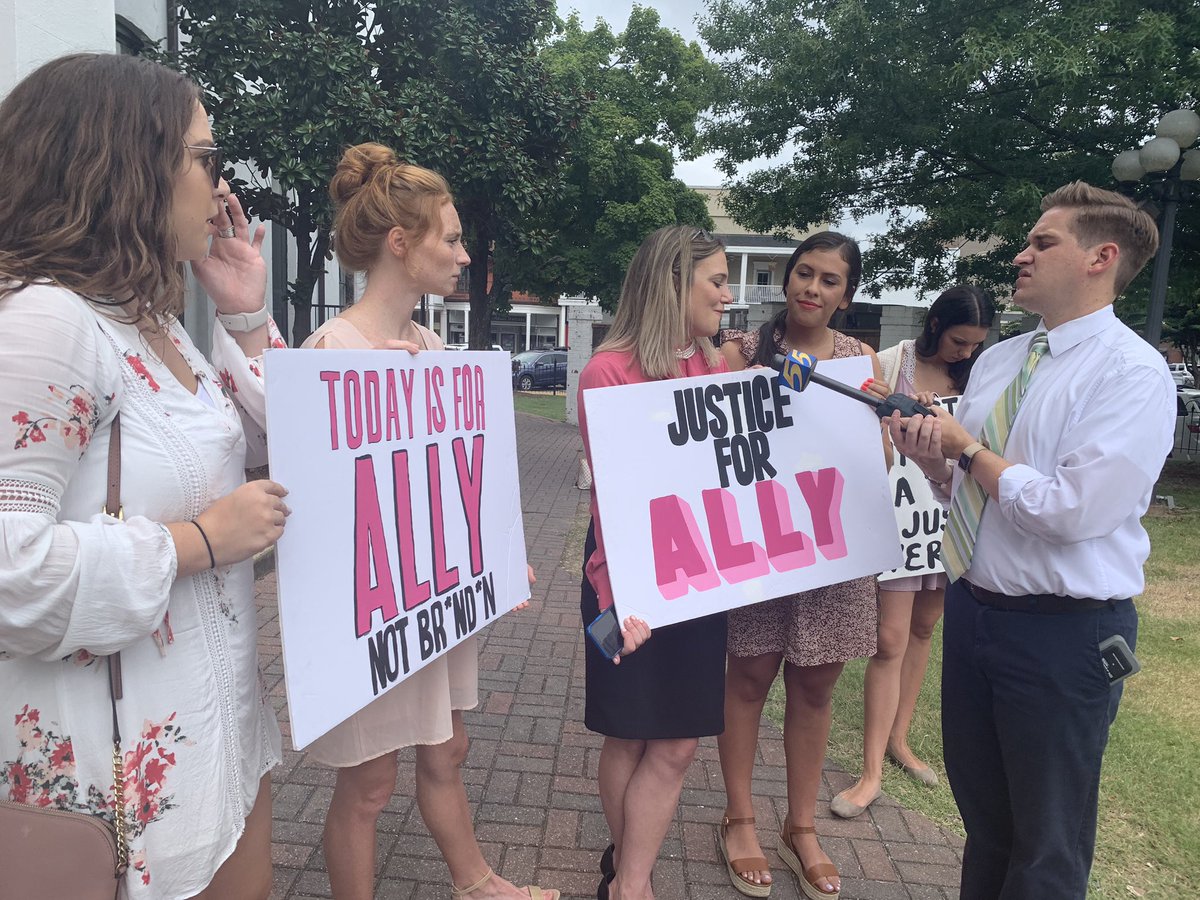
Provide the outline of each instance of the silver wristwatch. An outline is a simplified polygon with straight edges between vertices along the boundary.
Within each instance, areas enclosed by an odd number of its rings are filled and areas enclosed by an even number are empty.
[[[269,314],[265,305],[257,311],[249,313],[217,314],[217,318],[227,331],[241,333],[250,332],[263,325],[268,321]]]

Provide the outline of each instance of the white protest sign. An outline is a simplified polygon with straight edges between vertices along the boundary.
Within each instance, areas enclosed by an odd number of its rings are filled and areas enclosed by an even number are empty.
[[[595,486],[615,604],[620,616],[637,615],[654,628],[890,569],[901,561],[877,416],[865,405],[813,383],[801,394],[780,385],[773,369],[757,370],[594,389],[584,392]],[[855,387],[872,374],[868,357],[821,361],[820,372]]]
[[[903,558],[902,565],[878,576],[881,582],[912,576],[940,573],[945,571],[940,557],[943,531],[947,512],[935,497],[927,480],[919,466],[897,451],[889,475]],[[953,415],[959,396],[940,397],[940,404]]]
[[[424,352],[413,356],[402,350],[274,350],[265,356],[270,476],[286,487],[292,513],[276,550],[281,633],[293,743],[300,749],[529,596],[517,466],[510,365],[507,354],[487,352]]]

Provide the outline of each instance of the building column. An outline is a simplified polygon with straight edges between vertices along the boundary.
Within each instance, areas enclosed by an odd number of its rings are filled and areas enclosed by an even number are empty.
[[[746,289],[748,269],[748,263],[749,253],[741,253],[741,267],[740,282],[741,286],[738,301],[744,303],[748,302],[746,296]]]
[[[557,346],[566,346],[567,341],[566,328],[567,323],[566,312],[567,309],[564,305],[559,307],[558,327]]]
[[[526,310],[525,317],[525,350],[529,350],[532,349],[531,336],[532,313]]]

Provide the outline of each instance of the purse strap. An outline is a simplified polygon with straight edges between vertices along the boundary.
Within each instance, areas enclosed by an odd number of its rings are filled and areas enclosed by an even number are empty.
[[[107,656],[109,691],[112,720],[114,819],[117,856],[116,878],[123,876],[127,869],[129,857],[127,827],[125,812],[124,769],[116,701],[124,696],[120,652]],[[118,411],[113,420],[110,432],[108,464],[107,493],[104,513],[118,519],[123,519],[123,508],[120,501],[121,459],[120,411]]]

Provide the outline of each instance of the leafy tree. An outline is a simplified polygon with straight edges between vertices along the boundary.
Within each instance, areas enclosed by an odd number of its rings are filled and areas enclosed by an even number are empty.
[[[180,27],[185,36],[176,63],[201,84],[219,142],[236,158],[255,167],[263,182],[238,186],[252,214],[284,224],[299,246],[298,276],[287,288],[296,313],[293,342],[307,337],[312,291],[328,257],[332,209],[325,191],[344,146],[368,140],[389,144],[402,157],[442,172],[455,192],[471,257],[471,345],[489,347],[491,307],[505,302],[509,288],[501,278],[489,279],[489,255],[540,251],[539,237],[524,228],[524,219],[537,204],[551,201],[557,189],[557,172],[582,102],[557,92],[536,57],[537,41],[553,20],[552,0],[309,0],[187,0],[180,7]]]
[[[543,256],[515,258],[511,277],[525,289],[545,298],[567,293],[597,296],[606,309],[614,308],[623,275],[638,245],[653,229],[676,222],[712,227],[703,198],[673,176],[675,150],[687,156],[697,148],[697,116],[715,100],[716,70],[696,43],[686,43],[678,33],[661,26],[657,11],[635,6],[623,33],[617,34],[601,19],[592,30],[584,30],[577,13],[567,19],[560,34],[541,53],[542,60],[564,92],[589,97],[590,105],[571,141],[571,155],[563,176],[563,191],[555,201],[536,209],[535,220],[549,239]]]
[[[899,4],[886,0],[712,0],[700,32],[721,60],[727,90],[705,135],[731,177],[738,162],[795,150],[791,160],[740,179],[731,192],[729,208],[744,224],[768,231],[883,213],[889,225],[866,257],[871,290],[905,286],[937,291],[953,278],[968,277],[1001,286],[1011,283],[1011,263],[1046,191],[1075,179],[1113,187],[1109,167],[1116,152],[1139,145],[1162,112],[1195,102],[1200,79],[1200,20],[1192,0],[1106,0],[1099,2],[1028,0],[970,5],[954,0]],[[1200,245],[1200,208],[1181,209],[1176,244],[1179,263],[1194,268]],[[971,256],[954,253],[966,238],[986,243],[989,252]],[[1145,291],[1145,277],[1132,290]]]
[[[538,57],[538,46],[555,21],[553,0],[391,0],[376,7],[378,34],[372,40],[380,81],[401,118],[399,150],[411,160],[432,167],[449,179],[466,233],[470,263],[470,347],[489,348],[492,310],[507,308],[512,286],[513,260],[526,255],[537,257],[543,253],[549,236],[529,221],[534,210],[553,201],[560,188],[560,168],[583,109],[583,98],[560,91]]]
[[[364,39],[370,16],[368,3],[334,0],[317,5],[275,0],[241,0],[236,4],[214,0],[189,0],[179,6],[179,28],[186,37],[174,62],[201,85],[207,110],[213,115],[214,137],[230,159],[245,162],[257,172],[257,179],[232,185],[250,214],[282,224],[297,242],[297,278],[286,286],[287,300],[296,308],[292,342],[299,344],[309,335],[311,297],[329,256],[332,210],[326,188],[345,146],[370,138],[386,143],[396,140],[398,118],[376,78]]]

